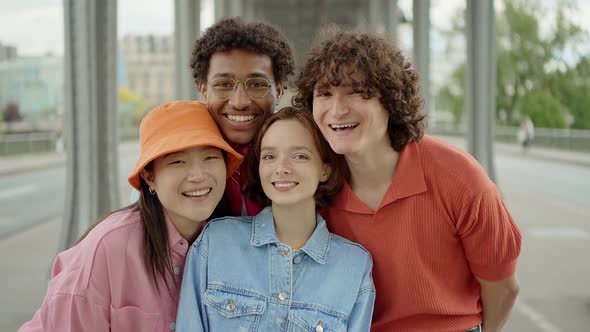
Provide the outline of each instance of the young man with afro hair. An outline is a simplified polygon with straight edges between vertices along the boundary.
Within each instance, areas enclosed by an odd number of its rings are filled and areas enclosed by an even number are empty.
[[[288,76],[294,73],[294,50],[288,38],[275,26],[266,22],[245,22],[238,17],[223,18],[207,29],[201,37],[197,39],[193,47],[191,63],[192,74],[204,102],[218,125],[226,140],[241,154],[246,155],[253,139],[267,116],[274,111],[284,91]],[[243,196],[242,191],[245,184],[244,172],[238,171],[227,182],[225,201],[220,204],[229,204],[233,215],[256,215],[263,207]]]

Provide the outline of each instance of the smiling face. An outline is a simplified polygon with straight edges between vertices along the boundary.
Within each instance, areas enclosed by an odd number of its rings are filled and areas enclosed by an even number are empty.
[[[267,115],[271,113],[282,93],[282,85],[274,82],[271,58],[267,55],[255,53],[241,49],[233,49],[228,51],[214,53],[211,57],[207,79],[207,81],[199,85],[200,92],[212,116],[217,123],[226,139],[232,144],[246,144],[250,143],[264,121]],[[220,98],[213,92],[213,83],[221,79],[244,80],[257,77],[267,79],[271,84],[270,90],[263,97],[253,98],[248,95],[243,84],[239,83],[233,95],[227,99]]]
[[[298,206],[315,209],[314,195],[320,182],[326,181],[329,175],[329,169],[322,161],[317,147],[310,132],[298,120],[291,119],[276,121],[269,127],[261,141],[259,172],[262,187],[266,195],[272,202],[273,206]]]
[[[150,171],[142,170],[141,175],[150,187],[155,190],[159,200],[178,230],[190,228],[191,225],[199,225],[203,221],[210,217],[213,211],[221,199],[224,191],[226,180],[226,168],[224,158],[220,149],[211,147],[198,147],[184,150],[160,157],[154,160]]]
[[[383,147],[390,147],[389,137],[387,132],[389,115],[381,103],[378,95],[366,99],[364,84],[355,79],[356,75],[352,75],[351,82],[337,86],[317,84],[314,90],[313,103],[313,116],[323,135],[336,153],[346,155],[365,154],[375,149],[379,149]]]

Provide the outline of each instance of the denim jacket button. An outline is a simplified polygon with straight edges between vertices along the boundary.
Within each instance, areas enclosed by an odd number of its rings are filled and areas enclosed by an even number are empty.
[[[235,309],[235,305],[234,300],[230,300],[227,306],[226,305],[226,310],[230,312],[234,311]]]
[[[288,296],[286,296],[288,295],[284,293],[280,293],[279,295],[278,293],[278,299],[282,301],[286,300]]]
[[[323,322],[321,319],[316,326],[315,331],[318,332],[322,332],[324,331],[323,326]]]
[[[302,262],[302,258],[301,255],[297,255],[299,256],[294,257],[293,262],[295,264],[300,264]]]

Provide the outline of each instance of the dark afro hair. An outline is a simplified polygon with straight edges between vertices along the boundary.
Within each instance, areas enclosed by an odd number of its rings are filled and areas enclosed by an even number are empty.
[[[286,82],[288,76],[294,74],[294,50],[286,35],[276,26],[266,22],[245,22],[238,17],[231,17],[222,19],[207,29],[203,35],[197,39],[193,47],[191,61],[192,75],[197,84],[206,82],[211,57],[214,53],[228,51],[234,49],[243,49],[260,54],[268,55],[272,59],[273,73],[275,82]]]

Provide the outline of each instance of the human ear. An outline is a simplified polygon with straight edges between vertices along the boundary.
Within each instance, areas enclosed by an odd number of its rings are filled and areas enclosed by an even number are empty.
[[[198,88],[201,96],[202,101],[206,103],[207,101],[207,86],[206,82],[202,82],[198,84]]]
[[[327,181],[330,176],[332,171],[331,167],[327,164],[324,164],[322,172],[320,179],[320,182],[324,182]]]
[[[140,175],[148,185],[148,186],[153,188],[155,184],[154,180],[155,180],[153,173],[148,171],[144,169],[143,168],[140,172]]]
[[[278,83],[277,85],[276,83],[276,105],[278,105],[280,100],[283,95],[284,91],[284,87],[282,83]]]

